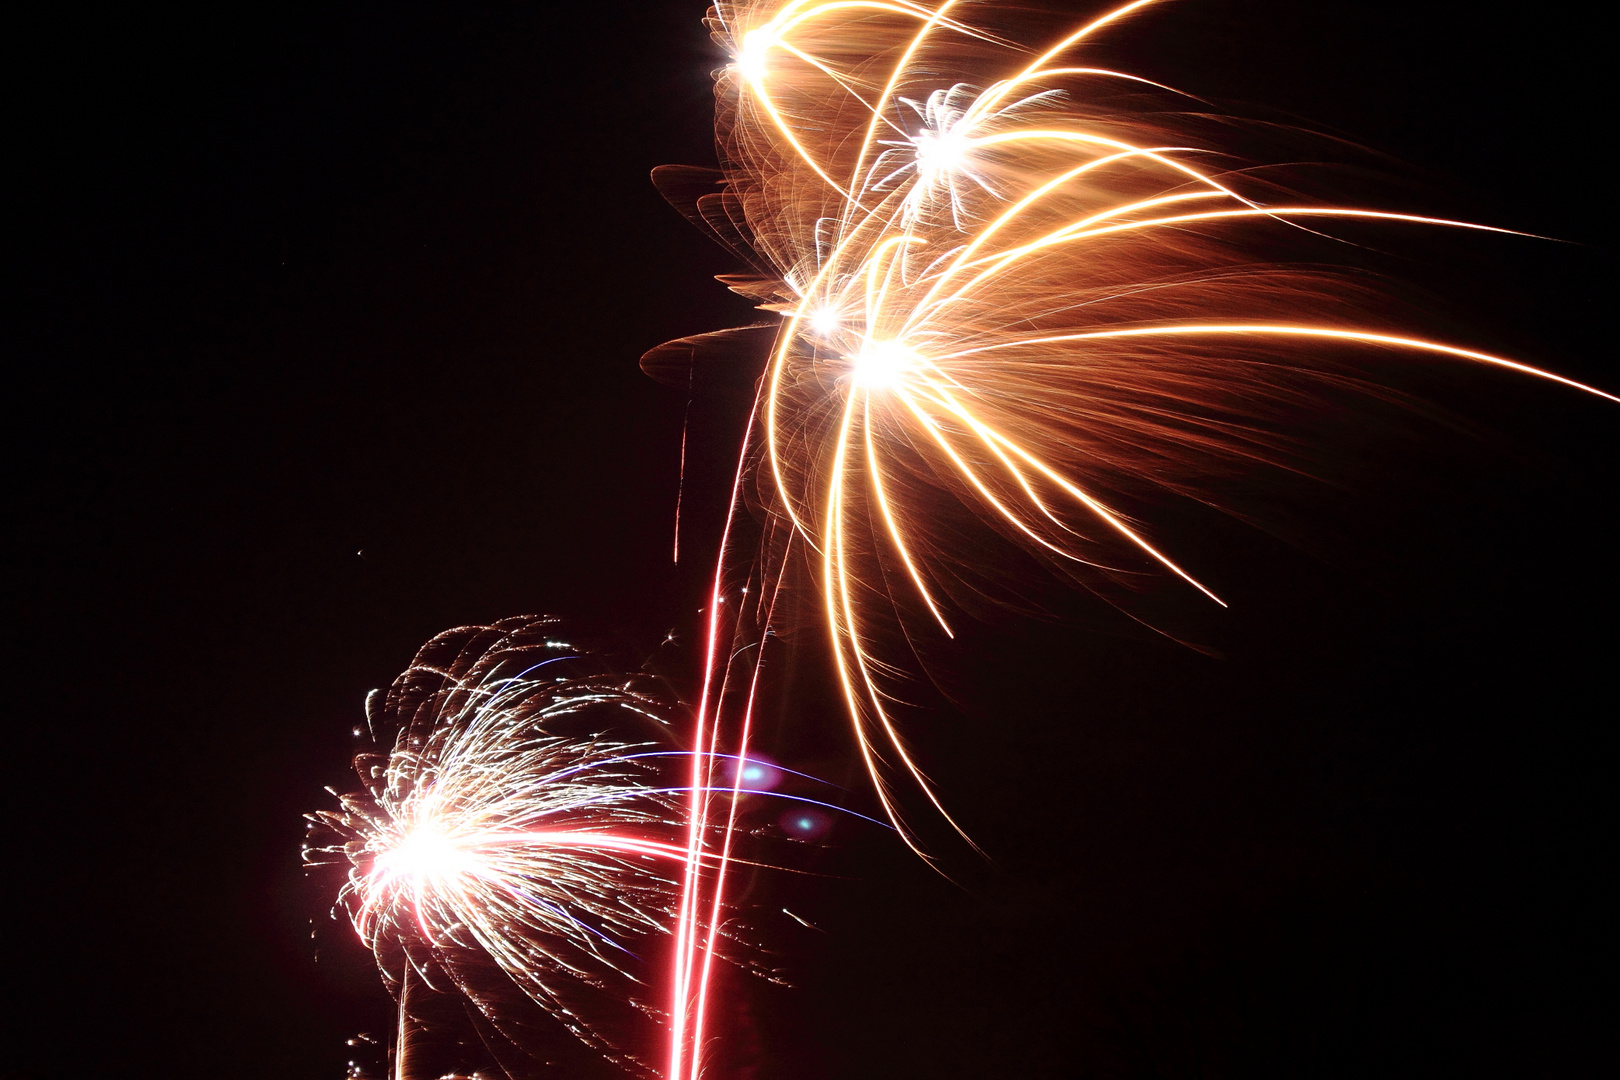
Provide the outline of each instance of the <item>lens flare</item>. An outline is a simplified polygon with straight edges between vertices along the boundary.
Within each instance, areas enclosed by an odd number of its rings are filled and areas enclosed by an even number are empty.
[[[717,133],[722,168],[705,191],[691,168],[654,173],[672,202],[755,269],[723,280],[780,318],[745,438],[711,604],[699,743],[747,755],[758,669],[737,679],[734,659],[769,635],[784,567],[801,552],[812,560],[845,709],[882,808],[920,854],[897,799],[897,779],[949,817],[902,735],[897,714],[907,662],[890,642],[950,630],[951,593],[978,572],[963,555],[953,505],[1128,612],[1145,587],[1173,586],[1194,600],[1223,604],[1214,588],[1184,566],[1150,524],[1155,500],[1170,496],[1220,506],[1219,480],[1290,460],[1289,420],[1319,406],[1325,386],[1364,386],[1371,361],[1462,361],[1555,382],[1617,402],[1613,395],[1505,357],[1407,331],[1386,291],[1332,268],[1367,228],[1508,231],[1451,219],[1331,203],[1290,192],[1224,152],[1231,129],[1169,87],[1095,62],[1097,39],[1155,2],[1136,0],[1028,48],[1029,11],[949,0],[744,0],[716,4],[707,21],[736,62],[717,74]],[[701,1070],[707,978],[698,921],[724,894],[724,863],[709,872],[688,859],[680,909],[669,1077],[695,1078]],[[770,510],[750,608],[732,602],[738,506],[750,501]],[[756,337],[724,332],[671,342],[643,360],[651,371]],[[689,855],[718,812],[695,793],[689,805]]]

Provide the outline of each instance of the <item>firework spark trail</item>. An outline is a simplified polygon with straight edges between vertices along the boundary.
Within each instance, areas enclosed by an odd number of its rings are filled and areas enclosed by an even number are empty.
[[[1220,602],[1131,511],[1154,491],[1216,504],[1211,481],[1293,453],[1281,430],[1334,377],[1379,353],[1487,364],[1619,401],[1611,394],[1481,350],[1426,339],[1374,315],[1366,290],[1341,273],[1258,262],[1255,251],[1313,243],[1313,266],[1338,258],[1328,231],[1370,226],[1507,231],[1455,220],[1302,200],[1238,169],[1193,121],[1160,108],[1169,87],[1088,61],[1093,39],[1156,2],[1141,0],[1112,9],[1036,51],[1007,40],[991,5],[903,0],[744,0],[716,4],[707,23],[734,58],[717,81],[720,187],[671,199],[757,271],[722,280],[781,316],[748,429],[711,596],[700,739],[718,749],[730,723],[734,753],[746,754],[752,697],[742,697],[739,718],[722,723],[732,671],[721,642],[762,641],[792,541],[818,563],[822,613],[855,739],[883,809],[913,848],[889,774],[898,775],[945,813],[894,719],[899,665],[885,661],[873,626],[887,617],[908,636],[904,599],[884,583],[901,582],[940,633],[950,635],[945,594],[962,568],[934,525],[942,499],[963,503],[998,532],[1122,608],[1154,577]],[[698,1077],[705,1041],[698,913],[725,893],[725,860],[706,870],[695,859],[712,816],[694,774],[674,992],[670,1080]],[[750,483],[787,535],[767,521],[753,617],[721,616],[731,582],[735,518]],[[706,342],[736,341],[723,332],[678,342],[688,359]],[[665,174],[689,189],[689,174]]]
[[[693,757],[687,816],[686,863],[676,927],[676,947],[673,968],[670,1077],[678,1077],[688,1064],[695,1076],[701,1065],[703,1027],[712,972],[713,938],[700,942],[703,889],[707,885],[711,910],[717,914],[723,902],[725,877],[730,863],[731,819],[727,826],[725,848],[713,866],[710,880],[703,880],[701,854],[711,829],[713,767],[723,732],[717,720],[721,703],[725,697],[732,663],[719,661],[727,597],[727,554],[736,522],[749,447],[749,433],[745,433],[707,609],[707,625],[702,690],[695,717],[694,743],[709,753]],[[739,760],[747,759],[753,700],[750,694],[735,752]],[[742,781],[743,769],[738,767],[731,796],[734,809]],[[744,628],[734,620],[733,637]],[[731,607],[741,615],[744,605],[736,603]]]

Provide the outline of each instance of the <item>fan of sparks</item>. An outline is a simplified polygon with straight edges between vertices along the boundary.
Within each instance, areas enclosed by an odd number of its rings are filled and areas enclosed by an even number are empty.
[[[989,4],[887,0],[718,3],[709,24],[735,59],[717,78],[721,185],[695,200],[670,189],[690,186],[690,171],[657,177],[675,202],[759,271],[722,279],[781,318],[761,383],[751,450],[766,504],[817,563],[821,602],[847,711],[882,804],[908,841],[892,780],[906,777],[944,813],[895,720],[903,664],[876,628],[914,613],[937,634],[952,634],[948,592],[962,571],[944,501],[965,505],[1002,534],[1115,602],[1156,579],[1218,604],[1216,589],[1187,570],[1134,508],[1151,507],[1155,491],[1212,502],[1207,480],[1284,457],[1286,417],[1314,404],[1310,378],[1383,354],[1484,364],[1614,397],[1509,359],[1421,337],[1380,322],[1365,286],[1317,268],[1345,246],[1332,230],[1437,228],[1503,232],[1464,222],[1324,203],[1280,190],[1222,157],[1174,90],[1089,60],[1100,34],[1154,2],[1130,2],[1032,50],[1006,37],[1027,14]],[[1303,246],[1312,257],[1285,266],[1254,254]]]
[[[587,1044],[635,1071],[647,1071],[621,1044],[632,1010],[655,1011],[643,998],[638,948],[668,931],[688,850],[679,833],[678,791],[659,782],[660,761],[685,755],[623,740],[624,732],[659,730],[667,719],[658,700],[621,676],[603,675],[581,652],[558,640],[552,620],[516,618],[438,635],[387,692],[368,703],[368,720],[378,735],[393,731],[391,752],[356,757],[364,791],[340,797],[341,809],[314,813],[307,862],[348,866],[341,902],[401,1006],[395,1072],[406,1076],[411,989],[460,992],[500,1034],[519,1046],[530,1042],[514,988]]]

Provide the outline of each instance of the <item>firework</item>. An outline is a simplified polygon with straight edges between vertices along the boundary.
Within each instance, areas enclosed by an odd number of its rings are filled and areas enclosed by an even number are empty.
[[[710,650],[698,739],[717,748],[729,693],[739,702],[728,740],[747,747],[754,680],[733,675],[738,643],[763,642],[790,551],[810,556],[847,713],[882,807],[912,846],[892,783],[901,776],[945,812],[903,739],[895,714],[905,664],[888,641],[951,632],[952,591],[971,592],[978,568],[963,564],[959,508],[1126,611],[1155,582],[1218,605],[1217,590],[1184,568],[1149,523],[1152,504],[1168,495],[1219,505],[1217,481],[1296,456],[1288,419],[1318,406],[1326,386],[1372,386],[1347,375],[1377,359],[1465,360],[1620,399],[1532,366],[1406,331],[1381,290],[1347,274],[1300,268],[1341,262],[1335,240],[1372,226],[1505,232],[1472,223],[1323,202],[1288,192],[1242,170],[1169,88],[1092,61],[1094,41],[1153,2],[1137,0],[1028,49],[1012,13],[980,4],[894,0],[775,0],[717,4],[708,22],[734,59],[717,77],[719,175],[673,168],[654,175],[670,200],[755,269],[722,280],[779,319],[772,328],[698,336],[652,351],[645,367],[694,362],[697,350],[769,339],[753,418],[740,460],[732,510],[751,495],[767,508],[763,568],[745,575],[756,603],[742,611],[729,523],[709,609]],[[703,869],[688,859],[680,913],[671,1076],[697,1075],[706,982],[696,921],[723,893],[723,863],[698,899]],[[715,811],[695,794],[689,806],[691,837],[714,824]]]
[[[340,902],[401,1006],[394,1075],[406,1076],[413,993],[451,990],[465,997],[494,1029],[520,1047],[535,1042],[514,989],[582,1041],[634,1071],[647,1071],[626,1047],[625,1032],[654,1008],[642,998],[638,950],[665,933],[673,920],[680,869],[688,856],[678,825],[680,789],[660,779],[666,761],[686,756],[626,736],[662,730],[668,715],[659,698],[621,676],[606,675],[588,657],[559,639],[553,620],[515,617],[489,626],[457,629],[434,637],[387,692],[368,701],[368,723],[391,752],[359,755],[355,762],[364,790],[340,797],[340,809],[314,813],[307,862],[347,867]]]

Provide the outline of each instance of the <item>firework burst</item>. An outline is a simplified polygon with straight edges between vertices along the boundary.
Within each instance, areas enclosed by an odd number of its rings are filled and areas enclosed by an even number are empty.
[[[346,867],[340,902],[401,1006],[394,1072],[406,1076],[413,992],[456,991],[513,1044],[532,1047],[534,1039],[512,990],[541,1008],[581,1041],[635,1071],[646,1071],[627,1046],[636,1019],[656,1012],[642,994],[642,952],[669,929],[687,850],[678,825],[680,791],[661,775],[670,759],[688,757],[632,736],[660,732],[668,717],[658,697],[621,676],[611,675],[562,640],[552,619],[517,618],[443,633],[428,643],[390,689],[367,702],[373,736],[392,742],[388,754],[360,754],[355,763],[364,790],[340,797],[340,809],[313,813],[308,863]]]
[[[737,56],[717,87],[723,189],[692,202],[693,216],[749,256],[759,275],[729,284],[781,316],[762,382],[756,436],[763,500],[818,562],[824,616],[859,745],[887,811],[901,825],[887,776],[895,769],[937,801],[894,722],[895,674],[908,666],[884,655],[871,626],[912,606],[943,635],[951,635],[946,595],[963,574],[941,498],[965,505],[996,530],[1121,607],[1161,576],[1216,604],[1217,591],[1184,568],[1138,512],[1160,493],[1215,503],[1212,480],[1289,457],[1287,418],[1314,408],[1325,383],[1374,352],[1466,360],[1613,396],[1507,358],[1415,335],[1378,316],[1367,284],[1321,268],[1334,254],[1325,229],[1437,227],[1503,233],[1483,225],[1294,197],[1247,174],[1166,103],[1168,87],[1086,61],[1095,37],[1153,1],[1125,4],[1034,52],[1004,39],[984,4],[798,1],[717,5],[710,24]],[[1315,246],[1316,269],[1258,261],[1253,252]]]

